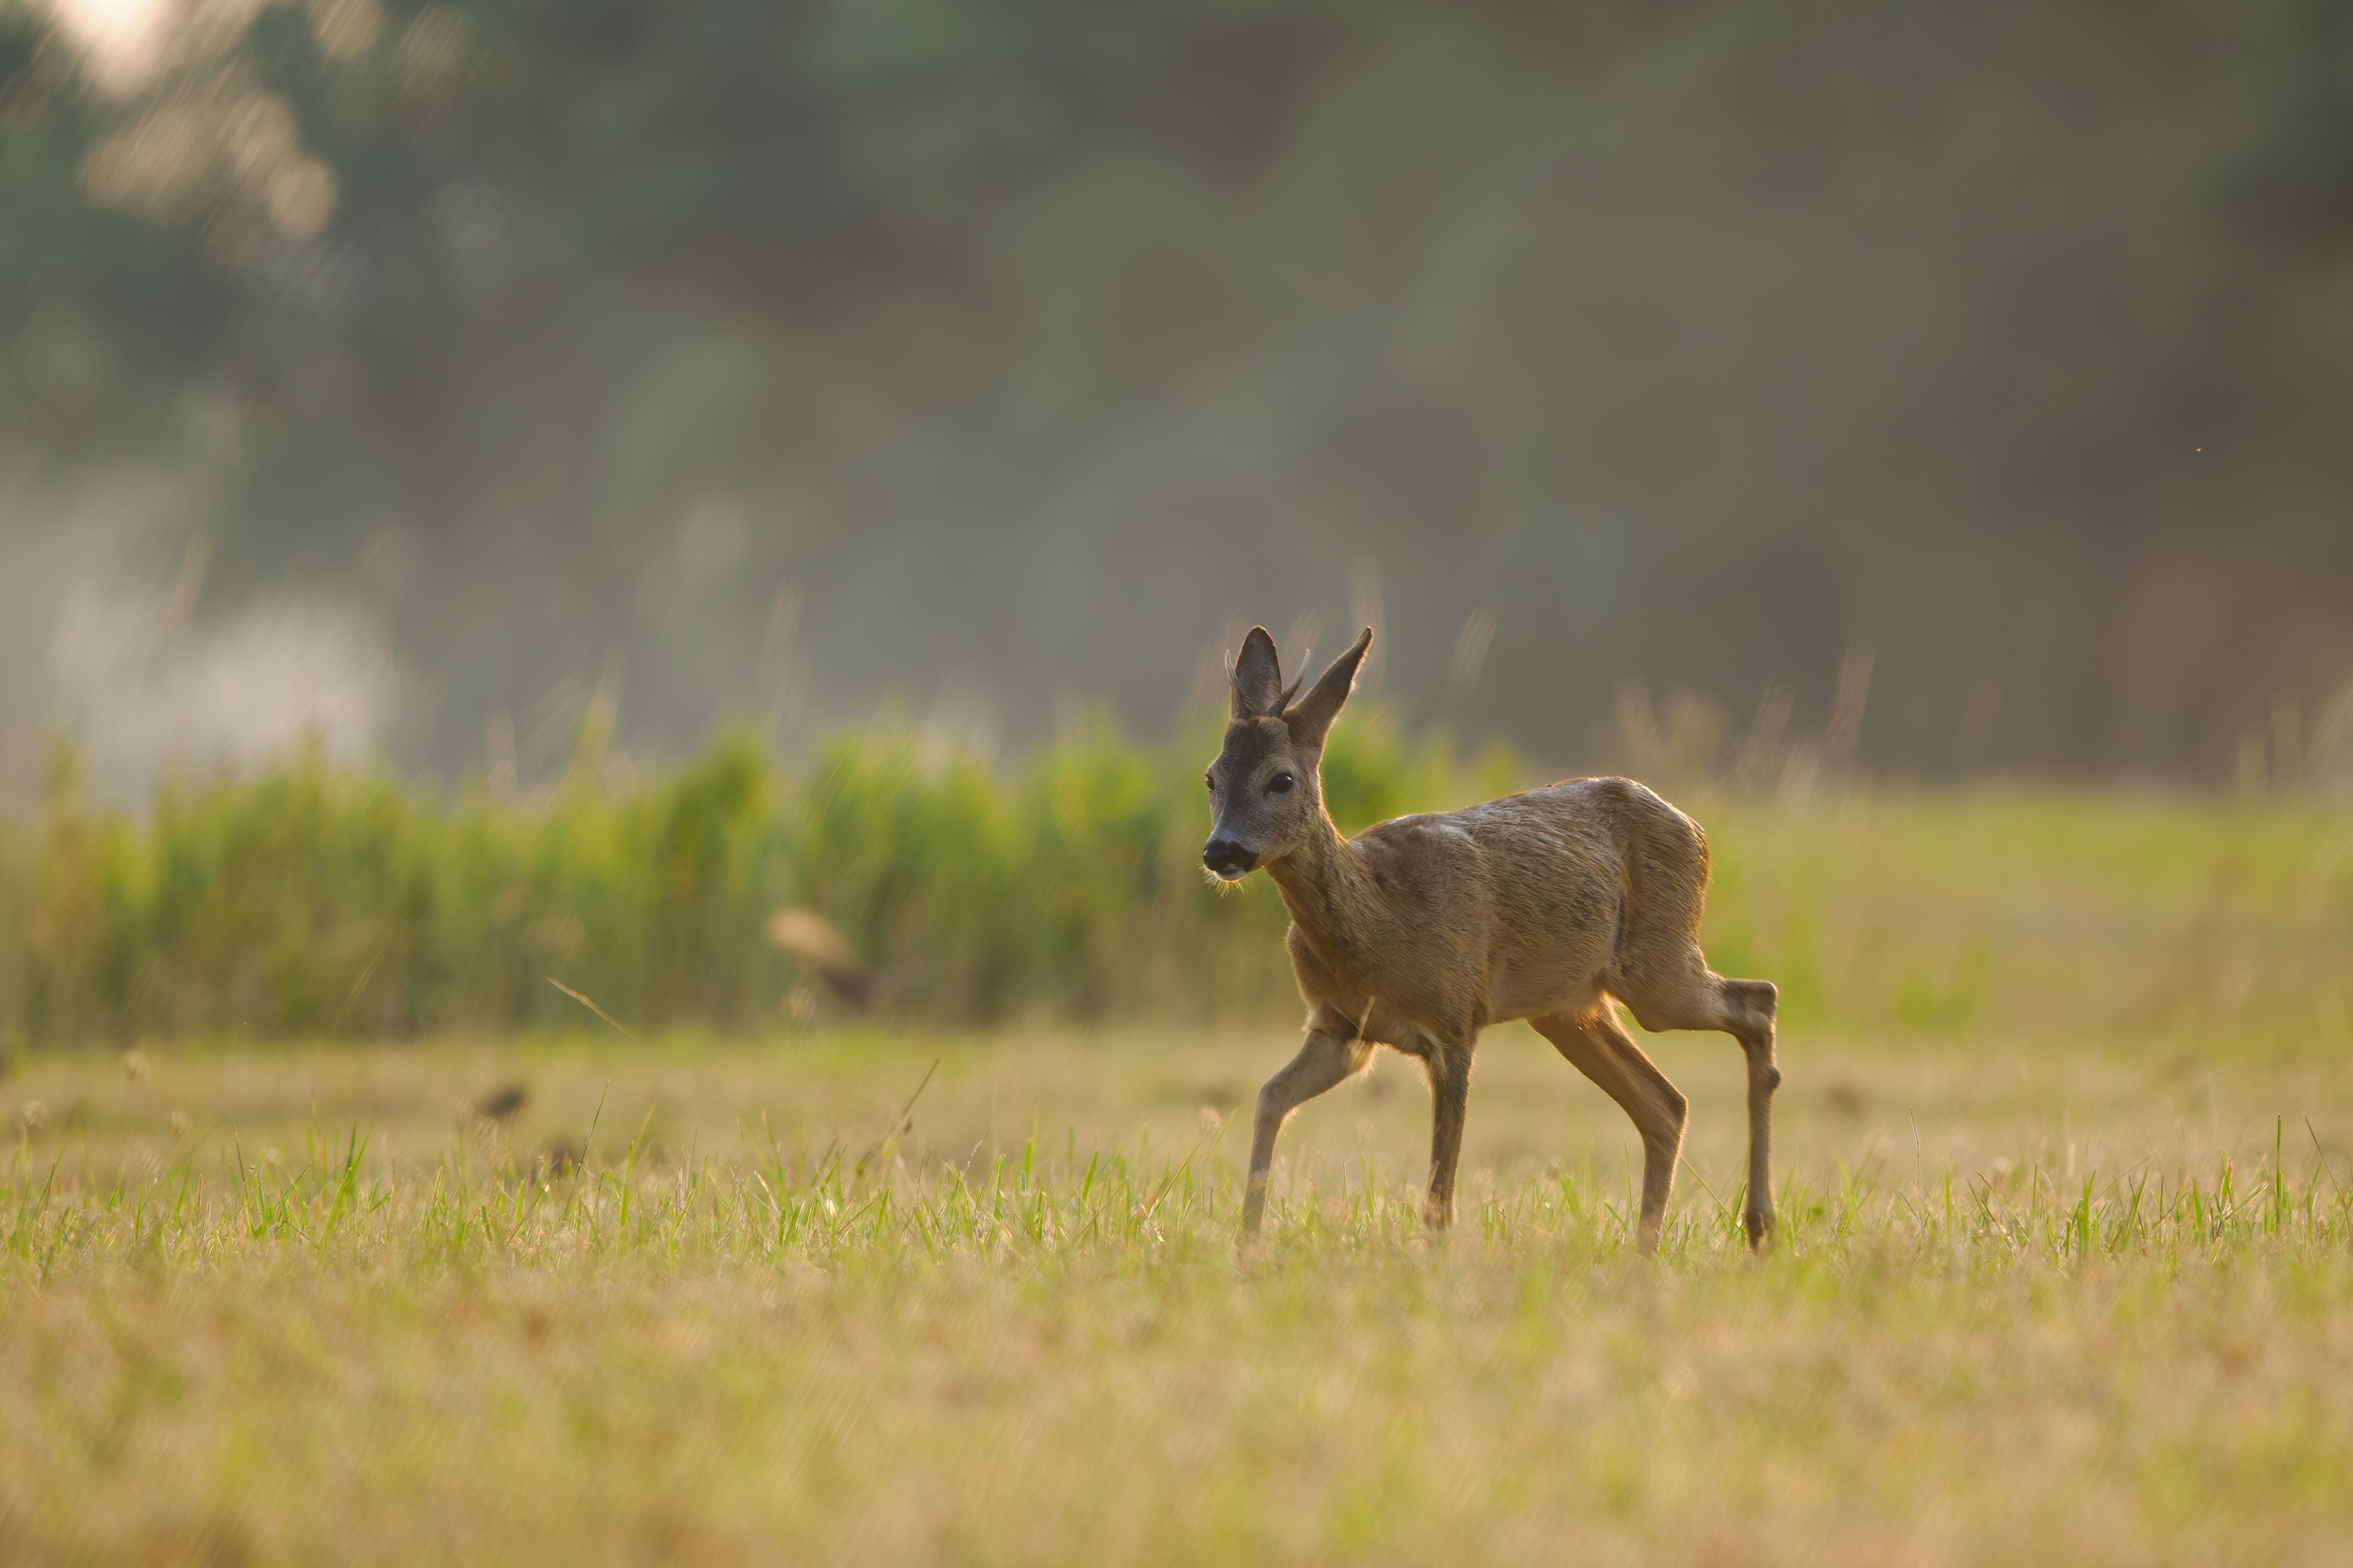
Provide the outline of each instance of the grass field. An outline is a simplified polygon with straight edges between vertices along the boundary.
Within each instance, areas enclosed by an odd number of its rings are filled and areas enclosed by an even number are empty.
[[[1756,1264],[1736,1245],[1739,1057],[1721,1037],[1664,1036],[1654,1053],[1694,1099],[1693,1137],[1661,1258],[1629,1255],[1631,1137],[1615,1108],[1521,1027],[1489,1034],[1473,1092],[1461,1227],[1436,1246],[1414,1224],[1428,1100],[1401,1058],[1305,1109],[1287,1131],[1269,1244],[1246,1258],[1233,1249],[1244,1104],[1293,1044],[1282,1029],[929,1036],[821,1031],[757,1042],[591,1040],[34,1054],[1,1087],[16,1121],[0,1210],[0,1558],[26,1563],[157,1562],[1678,1563],[2341,1563],[2353,1532],[2353,1067],[2337,1037],[2263,1052],[1978,1026],[1895,1041],[1784,1034],[1782,1247]],[[470,1108],[518,1084],[528,1099],[502,1127]]]
[[[55,812],[6,851],[0,1053],[0,1562],[1135,1563],[2341,1563],[2353,1515],[2353,816],[2329,803],[2056,794],[1841,792],[1805,805],[1696,796],[1717,852],[1705,943],[1718,969],[1782,984],[1778,1252],[1755,1263],[1737,1242],[1741,1068],[1722,1037],[1663,1036],[1651,1048],[1694,1101],[1692,1136],[1661,1257],[1630,1255],[1633,1139],[1620,1112],[1521,1026],[1490,1031],[1478,1058],[1457,1233],[1434,1245],[1417,1227],[1428,1099],[1401,1058],[1305,1108],[1286,1133],[1267,1244],[1236,1255],[1242,1110],[1296,1040],[1279,1011],[1281,910],[1262,888],[1219,901],[1198,885],[1198,780],[1113,749],[1041,760],[1030,795],[905,756],[765,784],[725,751],[644,796],[441,808],[312,771],[221,790],[149,825]],[[782,898],[814,900],[914,980],[892,1027],[792,1026],[757,926]],[[368,1003],[398,930],[423,942],[401,985],[478,986],[509,1026],[371,1042]],[[639,938],[743,989],[736,1034],[661,1028],[632,953]],[[987,1031],[959,1030],[938,1006],[988,954],[1037,951]],[[616,956],[574,967],[531,934],[575,908]],[[370,904],[378,840],[405,848],[417,903]],[[766,843],[761,876],[664,879],[681,843],[707,871]],[[1140,790],[1113,833],[1075,807],[1116,776]],[[266,971],[311,1010],[241,1011]],[[544,982],[600,987],[628,1038]],[[1085,881],[1132,827],[1131,881]],[[881,902],[821,871],[846,854]]]

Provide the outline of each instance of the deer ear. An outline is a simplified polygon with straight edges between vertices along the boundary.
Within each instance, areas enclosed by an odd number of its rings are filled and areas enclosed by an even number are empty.
[[[1282,686],[1276,649],[1271,635],[1261,626],[1250,630],[1234,664],[1231,678],[1231,717],[1241,721],[1282,712]]]
[[[1283,714],[1294,746],[1321,749],[1333,722],[1353,689],[1355,680],[1373,638],[1372,629],[1366,626],[1351,647],[1334,661],[1303,697]]]

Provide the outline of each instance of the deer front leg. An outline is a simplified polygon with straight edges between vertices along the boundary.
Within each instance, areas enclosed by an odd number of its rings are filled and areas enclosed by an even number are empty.
[[[1424,1221],[1429,1229],[1441,1232],[1451,1227],[1458,1165],[1466,1116],[1472,1047],[1466,1043],[1433,1046],[1426,1059],[1433,1101],[1433,1125],[1430,1166],[1424,1208]]]
[[[1318,1096],[1362,1070],[1370,1058],[1372,1045],[1348,1032],[1312,1026],[1298,1054],[1264,1084],[1258,1098],[1240,1234],[1246,1241],[1259,1232],[1276,1138],[1284,1121],[1301,1104]]]

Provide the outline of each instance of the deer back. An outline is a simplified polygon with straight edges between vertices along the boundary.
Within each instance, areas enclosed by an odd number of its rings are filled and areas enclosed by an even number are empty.
[[[1293,958],[1306,999],[1353,1018],[1378,1000],[1367,1033],[1444,1035],[1512,1018],[1591,1008],[1611,982],[1675,960],[1695,938],[1707,876],[1706,842],[1696,824],[1641,785],[1623,779],[1585,779],[1556,784],[1457,811],[1398,818],[1364,831],[1343,851],[1354,864],[1323,879],[1320,896],[1293,900]]]

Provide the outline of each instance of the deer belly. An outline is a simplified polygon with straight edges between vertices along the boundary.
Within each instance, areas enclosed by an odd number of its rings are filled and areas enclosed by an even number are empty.
[[[1571,977],[1556,971],[1501,972],[1495,974],[1489,986],[1488,1015],[1491,1023],[1562,1013],[1577,1014],[1588,1012],[1601,1005],[1601,994],[1598,976]]]

